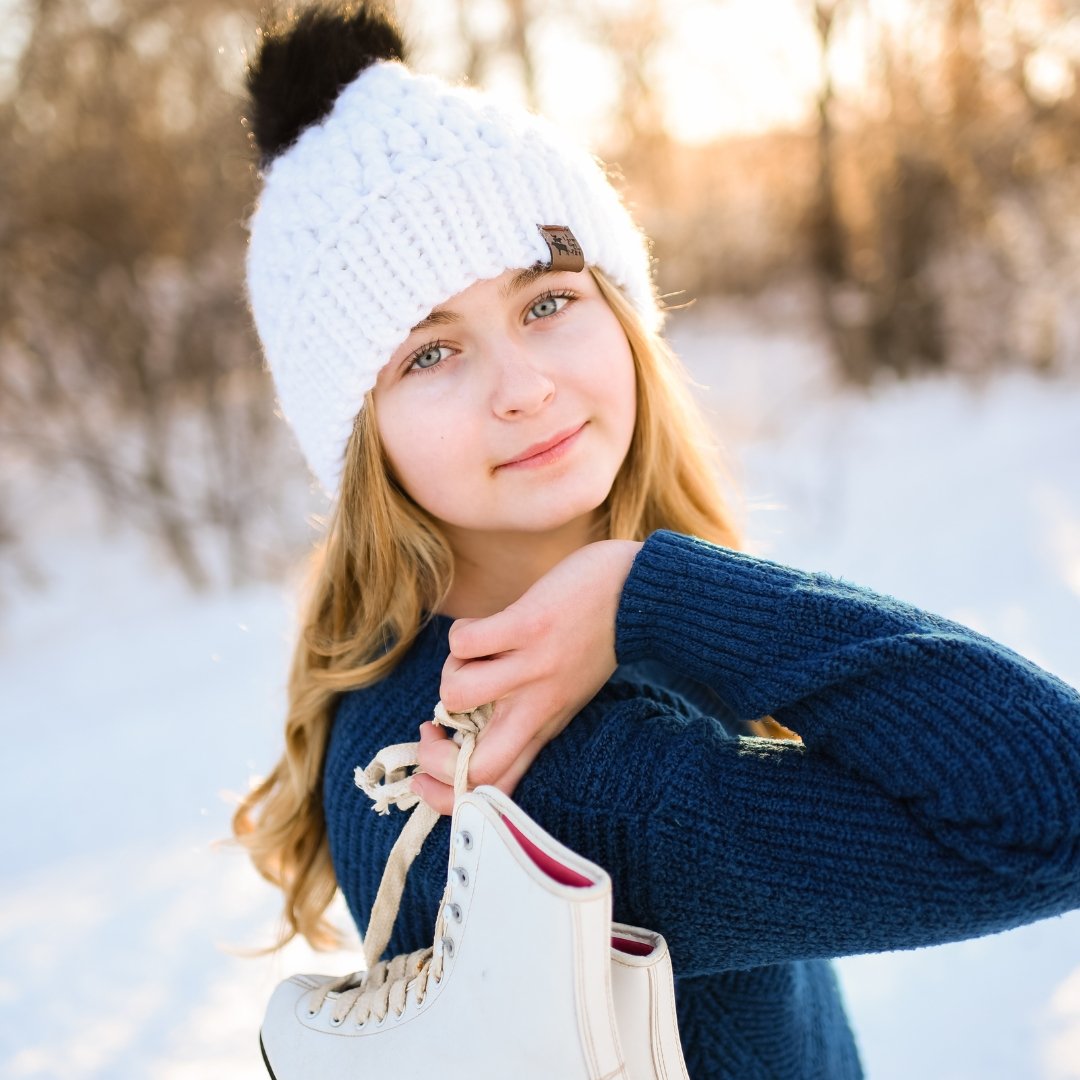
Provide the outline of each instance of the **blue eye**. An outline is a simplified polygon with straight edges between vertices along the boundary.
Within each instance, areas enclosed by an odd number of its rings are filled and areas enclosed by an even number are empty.
[[[422,372],[434,370],[440,362],[440,353],[445,350],[449,351],[451,347],[436,343],[432,343],[423,347],[411,356],[407,366],[407,373]],[[425,359],[431,362],[424,363]]]
[[[568,292],[562,293],[549,292],[537,298],[529,308],[529,314],[536,313],[538,318],[543,319],[551,318],[561,314],[569,303],[576,299],[576,295]],[[525,319],[527,322],[536,320]],[[561,305],[557,301],[564,301]]]

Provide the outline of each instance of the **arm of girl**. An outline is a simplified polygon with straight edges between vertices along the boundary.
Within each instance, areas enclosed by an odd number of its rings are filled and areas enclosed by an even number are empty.
[[[542,761],[553,776],[578,778],[573,792],[540,776],[521,792],[524,807],[564,842],[610,870],[618,919],[664,932],[680,975],[693,975],[791,960],[936,944],[1003,930],[1080,906],[1080,693],[1025,658],[966,627],[826,574],[810,573],[663,530],[651,535],[633,559],[617,608],[618,661],[654,658],[712,688],[736,716],[751,720],[769,714],[800,735],[803,742],[731,737],[712,716],[691,715],[661,692],[645,696],[628,684],[599,710],[586,704],[575,722],[572,745],[556,739]],[[570,656],[562,680],[575,679],[577,664]],[[557,641],[563,632],[556,621],[545,635]]]
[[[521,804],[566,844],[604,866],[612,875],[616,919],[665,933],[678,975],[694,975],[785,961],[938,944],[996,932],[1080,907],[1080,693],[1024,657],[965,626],[826,574],[809,573],[665,530],[648,537],[625,582],[617,614],[617,655],[621,664],[652,658],[711,688],[736,717],[754,719],[771,714],[803,742],[731,737],[719,722],[658,689],[626,683],[577,715],[570,740],[555,740],[520,786]],[[573,788],[549,778],[574,776]]]
[[[980,835],[993,847],[1010,840],[1001,830],[1016,829],[1015,841],[1054,851],[1068,827],[1080,853],[1080,694],[1014,651],[960,624],[822,573],[811,573],[661,529],[642,545],[613,541],[590,544],[564,560],[504,612],[453,628],[441,693],[451,709],[497,701],[492,723],[478,742],[470,769],[470,784],[499,782],[531,743],[551,741],[615,671],[612,624],[620,663],[652,657],[712,688],[737,716],[748,720],[770,715],[800,735],[809,753],[827,756],[905,805],[955,843],[972,843]]]

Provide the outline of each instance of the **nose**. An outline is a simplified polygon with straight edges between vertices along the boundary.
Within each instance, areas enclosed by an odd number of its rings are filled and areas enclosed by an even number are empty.
[[[555,396],[555,384],[540,357],[531,353],[524,343],[503,342],[493,365],[492,407],[496,415],[507,417],[532,414],[546,405]]]

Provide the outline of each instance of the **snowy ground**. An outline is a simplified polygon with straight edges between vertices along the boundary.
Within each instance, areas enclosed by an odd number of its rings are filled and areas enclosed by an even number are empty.
[[[343,973],[360,965],[356,952],[316,957],[296,945],[274,958],[246,959],[223,950],[266,943],[276,921],[277,899],[237,852],[212,846],[228,833],[229,793],[277,759],[292,611],[291,583],[192,597],[140,539],[117,529],[107,534],[76,493],[36,483],[19,511],[33,530],[35,559],[51,574],[47,591],[20,593],[0,615],[0,711],[9,754],[1,800],[5,856],[0,874],[0,1076],[129,1079],[263,1078],[255,1034],[271,987],[297,969]],[[752,551],[806,568],[830,571],[959,620],[1009,645],[1075,685],[1080,683],[1080,386],[1015,374],[996,378],[976,392],[952,380],[898,385],[867,395],[834,393],[814,342],[729,305],[678,317],[674,335],[736,457],[751,510],[746,523]],[[940,948],[842,960],[839,970],[871,1080],[1073,1080],[1080,1077],[1080,912],[998,936]]]

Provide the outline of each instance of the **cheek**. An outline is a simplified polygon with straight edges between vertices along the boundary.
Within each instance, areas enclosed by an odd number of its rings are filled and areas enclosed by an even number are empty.
[[[620,326],[614,332],[608,333],[594,354],[604,357],[604,363],[596,365],[597,384],[611,407],[613,423],[620,428],[628,442],[636,422],[636,376],[633,358],[629,344]]]
[[[468,448],[460,430],[448,421],[446,410],[420,410],[413,408],[406,413],[385,412],[378,417],[380,438],[390,466],[399,483],[412,498],[429,512],[439,514],[441,504],[452,503],[460,486],[460,477],[468,474],[463,464]]]

